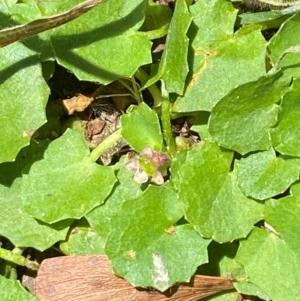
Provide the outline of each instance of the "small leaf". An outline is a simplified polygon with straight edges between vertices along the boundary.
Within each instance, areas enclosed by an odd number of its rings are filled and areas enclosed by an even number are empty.
[[[268,44],[269,56],[273,65],[278,64],[278,68],[284,68],[286,74],[291,74],[294,78],[300,76],[299,69],[294,67],[299,63],[300,53],[286,53],[287,49],[299,44],[299,40],[294,38],[300,33],[300,28],[299,24],[300,16],[297,12],[284,22],[278,31],[273,36],[270,40]]]
[[[299,101],[300,93],[300,83],[299,79],[295,80],[291,89],[283,98],[282,102],[280,106],[279,121],[276,127],[271,131],[272,143],[275,149],[279,152],[283,154],[300,157],[300,142],[299,137],[300,125],[299,121],[300,117],[300,105]]]
[[[155,2],[152,0],[148,0],[145,12],[146,15],[145,20],[141,28],[139,29],[142,31],[149,31],[154,30],[161,29],[169,25],[170,22],[172,17],[172,11],[169,6],[160,5],[159,3]]]
[[[33,296],[21,285],[19,281],[18,281],[7,279],[0,275],[0,299],[4,301],[38,301],[38,299]]]
[[[38,219],[48,223],[52,223],[69,218],[79,219],[94,208],[102,204],[110,192],[116,180],[112,167],[100,166],[90,160],[89,155],[89,150],[86,142],[81,134],[71,130],[67,130],[63,136],[53,141],[45,153],[44,159],[33,164],[28,175],[23,175],[22,188],[22,194],[23,204],[26,212]]]
[[[257,24],[261,25],[263,30],[268,29],[275,28],[279,28],[284,21],[293,14],[299,12],[300,10],[299,6],[293,6],[295,7],[290,7],[286,9],[275,10],[273,9],[269,11],[261,11],[257,13],[252,13],[246,12],[239,15],[240,23],[238,24],[242,25],[253,24]]]
[[[104,249],[105,243],[102,237],[99,236],[88,224],[84,218],[80,220],[75,222],[70,228],[70,232],[66,240],[66,241],[60,243],[60,248],[64,254],[69,255],[77,255],[100,254],[104,254]]]
[[[175,193],[169,184],[162,186],[149,186],[147,190],[138,198],[133,200],[125,201],[122,208],[117,215],[112,218],[112,231],[108,239],[106,246],[106,253],[111,261],[115,273],[129,281],[133,286],[149,287],[153,287],[161,291],[165,291],[169,287],[178,282],[188,282],[198,265],[207,262],[207,253],[206,249],[210,240],[203,240],[189,225],[173,226],[182,217],[183,211]],[[180,265],[174,264],[174,262],[180,262]]]
[[[186,34],[192,20],[191,14],[189,12],[185,0],[176,0],[175,10],[170,25],[167,38],[162,57],[160,61],[157,73],[150,78],[142,88],[147,88],[162,78],[165,83],[167,92],[172,93],[183,94],[186,76],[188,72],[187,55],[189,38],[188,40]]]
[[[163,149],[163,137],[161,132],[159,120],[157,114],[152,110],[144,103],[142,103],[138,106],[133,106],[131,111],[127,114],[123,115],[121,120],[122,124],[122,136],[136,151],[140,152],[146,147],[150,147],[155,150],[159,151]]]
[[[284,192],[289,186],[299,178],[299,171],[300,163],[299,159],[281,155],[277,157],[275,152],[272,148],[269,150],[252,154],[247,157],[240,160],[238,167],[238,180],[241,190],[248,196],[260,200],[264,200],[272,197]]]
[[[244,155],[249,152],[260,150],[267,150],[271,145],[270,136],[269,132],[271,127],[275,125],[277,121],[278,105],[276,104],[284,94],[288,85],[290,79],[280,80],[281,73],[279,72],[270,76],[262,77],[258,80],[238,87],[225,96],[213,109],[209,121],[209,130],[214,139],[222,146],[238,152]]]
[[[236,21],[237,10],[234,9],[231,2],[220,0],[212,0],[208,1],[197,1],[190,9],[193,19],[188,35],[191,40],[191,49],[189,55],[189,61],[190,71],[184,96],[177,98],[173,110],[180,112],[203,111],[211,111],[214,105],[234,88],[238,86],[254,80],[265,74],[265,64],[266,42],[261,33],[261,28],[258,26],[247,26],[234,33],[233,29]]]

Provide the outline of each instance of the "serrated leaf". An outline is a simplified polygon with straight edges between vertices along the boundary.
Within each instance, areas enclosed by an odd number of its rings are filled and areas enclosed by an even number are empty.
[[[45,153],[44,159],[33,164],[28,175],[23,175],[22,188],[22,193],[23,205],[26,212],[38,219],[48,223],[52,223],[69,218],[78,219],[97,206],[103,203],[110,192],[116,180],[112,167],[100,166],[90,160],[89,155],[89,149],[83,135],[73,130],[67,130],[63,136],[53,141]]]
[[[200,147],[192,149],[178,171],[178,178],[173,179],[177,188],[180,199],[183,203],[185,211],[185,217],[202,236],[210,238],[222,243],[246,236],[251,231],[253,224],[263,218],[263,208],[262,204],[249,199],[242,193],[238,186],[236,176],[236,171],[229,173],[233,154],[230,152],[222,151],[214,142],[205,141]]]
[[[0,92],[2,100],[0,103],[1,116],[0,121],[0,126],[3,130],[0,140],[0,162],[9,161],[13,161],[21,148],[29,144],[31,137],[37,128],[46,122],[45,111],[45,107],[48,99],[49,89],[43,78],[38,56],[32,51],[20,43],[16,43],[0,49],[0,59],[1,63],[0,74]]]
[[[144,17],[145,0],[133,0],[125,4],[117,0],[111,0],[102,4],[78,18],[68,23],[53,30],[53,34],[51,40],[57,61],[62,65],[73,72],[79,79],[84,80],[99,82],[103,84],[107,84],[117,79],[127,77],[131,77],[141,65],[151,63],[151,43],[146,35],[138,32],[137,31],[144,22]]]
[[[58,241],[65,239],[68,231],[68,223],[61,225],[52,225],[51,227],[43,223],[38,222],[24,211],[22,205],[22,201],[20,197],[21,191],[21,184],[19,179],[10,187],[6,187],[0,184],[0,203],[1,207],[0,216],[0,235],[5,237],[11,241],[16,247],[32,247],[38,250],[43,251],[50,247]]]
[[[143,88],[149,87],[156,82],[161,79],[163,80],[166,86],[166,90],[171,93],[183,94],[186,76],[188,72],[187,54],[188,50],[188,44],[189,40],[186,35],[188,29],[192,20],[192,17],[188,10],[185,0],[177,0],[176,3],[174,13],[170,25],[162,57],[161,58],[158,69],[156,74],[151,77],[145,84]]]
[[[75,222],[70,228],[70,232],[66,240],[60,243],[60,248],[64,254],[69,255],[77,255],[100,254],[104,254],[104,250],[105,242],[102,237],[99,236],[88,224],[84,218],[80,220]]]
[[[233,90],[220,101],[213,109],[209,121],[209,130],[214,139],[222,146],[238,152],[244,155],[249,152],[260,150],[267,150],[271,145],[270,136],[269,132],[271,127],[275,125],[277,121],[278,105],[276,104],[284,94],[288,85],[288,81],[280,79],[281,73],[279,72],[270,76],[262,77],[256,81],[240,86]]]
[[[290,92],[285,95],[280,106],[279,121],[277,125],[271,132],[272,144],[277,151],[283,154],[300,157],[300,144],[299,137],[300,125],[299,121],[300,117],[300,107],[299,100],[300,94],[299,90],[300,86],[300,82],[297,78],[294,82]]]
[[[163,291],[177,282],[187,282],[195,271],[198,265],[207,261],[207,254],[206,247],[210,241],[202,239],[189,225],[173,226],[182,217],[183,211],[175,193],[169,184],[163,186],[149,186],[145,192],[138,198],[133,200],[125,201],[121,210],[117,215],[112,218],[112,231],[108,239],[106,246],[106,253],[110,259],[115,273],[129,281],[133,286],[149,287],[153,287]],[[174,262],[181,262],[181,265],[174,265]]]
[[[122,136],[136,151],[141,152],[144,148],[148,146],[155,150],[159,151],[163,149],[163,137],[161,132],[159,120],[157,114],[152,110],[144,103],[142,103],[138,106],[133,106],[128,114],[122,115],[121,119],[122,125]]]
[[[87,214],[86,217],[90,224],[100,237],[106,242],[108,236],[111,231],[111,218],[118,213],[121,208],[123,204],[126,200],[134,199],[140,196],[143,191],[140,184],[136,183],[133,179],[132,172],[125,169],[124,157],[119,164],[119,171],[116,165],[117,174],[116,175],[119,182],[105,202],[106,203],[96,208],[92,211]]]
[[[284,192],[289,186],[299,178],[299,172],[300,162],[298,158],[295,158],[281,155],[277,157],[275,151],[271,148],[270,150],[251,154],[245,158],[241,159],[238,165],[238,179],[239,185],[244,194],[250,197],[260,200],[265,200]]]
[[[255,228],[247,238],[246,240],[242,240],[236,257],[236,261],[243,265],[248,281],[256,285],[261,289],[274,301],[291,300],[295,301],[300,300],[298,285],[300,280],[299,263],[299,246],[297,251],[286,241],[275,234],[263,229]],[[285,214],[280,212],[278,217],[282,214],[282,218]],[[294,205],[292,210],[295,209]],[[286,225],[287,220],[285,220]],[[253,293],[255,296],[255,291]]]
[[[236,19],[236,11],[230,2],[219,0],[211,1],[197,1],[190,9],[193,17],[193,21],[188,34],[191,40],[191,50],[189,55],[190,73],[188,77],[188,82],[184,96],[177,98],[173,109],[178,112],[197,111],[199,110],[210,111],[216,103],[226,95],[231,90],[239,85],[252,81],[265,74],[265,62],[266,42],[262,35],[258,26],[247,26],[234,33],[233,30]]]
[[[0,299],[4,301],[38,301],[38,299],[33,296],[21,285],[19,281],[18,281],[7,279],[0,275]]]
[[[185,157],[183,157],[184,162],[180,166],[180,161],[174,161],[181,167],[176,167],[177,173],[173,178],[174,167],[172,167],[172,179],[178,192],[178,194],[184,206],[185,213],[185,217],[195,228],[202,236],[210,238],[213,233],[211,228],[207,226],[209,218],[214,202],[228,175],[233,157],[233,153],[222,149],[214,142],[210,141],[204,141],[199,146],[190,150]]]
[[[254,224],[262,219],[263,219],[263,211],[264,207],[262,203],[257,202],[246,197],[242,192],[238,186],[237,176],[237,172],[235,171],[229,173],[213,203],[211,210],[208,214],[208,219],[205,226],[199,225],[197,226],[201,229],[212,232],[212,238],[216,241],[221,242],[233,241],[234,239],[246,237],[252,229]]]

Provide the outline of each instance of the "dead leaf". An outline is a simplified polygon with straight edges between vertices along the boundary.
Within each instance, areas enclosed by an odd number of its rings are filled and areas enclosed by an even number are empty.
[[[68,99],[63,99],[62,102],[63,105],[68,114],[69,115],[75,114],[74,113],[75,111],[80,112],[84,111],[91,103],[94,100],[93,97],[89,97],[85,95],[80,94],[78,95]]]
[[[35,295],[42,301],[70,301],[74,300],[79,301],[104,301],[108,300],[113,301],[126,301],[130,300],[139,301],[194,301],[224,291],[229,290],[234,288],[232,282],[227,278],[196,275],[193,277],[190,283],[177,285],[162,293],[154,290],[135,288],[123,279],[114,275],[110,267],[108,258],[103,255],[93,255],[89,256],[70,256],[50,258],[43,261],[39,270],[36,280],[36,288]]]
[[[89,140],[91,140],[95,134],[96,135],[97,135],[101,133],[103,129],[106,124],[107,123],[103,120],[99,118],[94,119],[89,121],[88,122],[86,126],[86,135]]]

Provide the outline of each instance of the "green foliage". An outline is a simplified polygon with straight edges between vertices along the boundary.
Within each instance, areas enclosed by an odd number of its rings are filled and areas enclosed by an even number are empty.
[[[4,252],[13,254],[12,247],[21,250],[33,248],[42,252],[54,246],[66,255],[83,254],[107,254],[114,272],[136,286],[151,287],[163,291],[179,282],[188,282],[195,271],[206,275],[233,276],[236,290],[208,300],[236,300],[237,292],[275,301],[300,301],[298,285],[300,278],[299,246],[300,212],[300,149],[299,134],[300,128],[299,7],[290,7],[282,10],[242,14],[228,0],[194,1],[177,0],[173,8],[161,5],[151,0],[135,0],[129,1],[107,0],[85,14],[63,25],[0,48],[0,129],[0,243],[4,240],[10,246],[2,245]],[[85,123],[93,118],[85,111],[69,117],[53,98],[56,91],[50,83],[55,67],[54,61],[69,70],[80,80],[106,85],[112,83],[115,104],[120,104],[120,124],[91,151],[88,144],[91,136]],[[6,1],[0,4],[0,27],[14,26],[69,10],[82,1]],[[0,275],[0,300],[36,300],[14,279],[7,279]],[[100,165],[98,158],[112,148],[120,138],[132,149],[119,149],[111,166]],[[276,33],[261,34],[266,28],[279,28]],[[151,51],[160,44],[165,44],[160,54]],[[115,86],[123,84],[128,93],[119,92]],[[0,254],[5,260],[0,270],[3,275],[7,258]],[[130,102],[122,94],[130,94]],[[97,102],[102,95],[95,95]]]
[[[37,301],[38,299],[34,297],[28,292],[23,288],[19,281],[7,279],[0,275],[0,296],[1,300],[10,301]]]

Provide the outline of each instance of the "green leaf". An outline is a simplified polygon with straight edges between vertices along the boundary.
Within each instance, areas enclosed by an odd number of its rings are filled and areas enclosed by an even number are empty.
[[[258,80],[238,87],[225,96],[213,109],[209,121],[209,130],[214,139],[222,146],[236,151],[244,155],[249,152],[260,150],[267,150],[271,145],[270,136],[269,132],[271,127],[275,125],[277,121],[278,105],[276,104],[284,93],[288,85],[289,79],[284,81],[280,79],[281,73],[279,72],[270,76],[262,77]]]
[[[236,170],[229,174],[233,154],[222,150],[214,142],[205,141],[200,147],[194,148],[188,153],[184,163],[180,167],[177,178],[174,179],[180,199],[183,203],[185,211],[185,217],[191,224],[202,236],[210,238],[222,243],[246,236],[251,231],[253,224],[262,219],[263,206],[259,203],[249,199],[241,192],[238,186],[236,176]]]
[[[0,126],[2,133],[0,140],[0,162],[9,161],[13,161],[21,148],[29,144],[32,135],[42,124],[46,122],[45,111],[45,107],[48,99],[49,89],[42,76],[42,72],[38,56],[32,51],[20,43],[15,43],[0,49],[0,59],[1,63],[0,72],[0,92],[1,96],[0,109],[1,113]]]
[[[197,270],[197,274],[203,275],[214,276],[230,277],[232,271],[236,265],[234,258],[238,248],[238,244],[235,240],[233,243],[228,243],[220,244],[214,241],[209,244],[208,248],[209,262],[200,266]],[[211,300],[214,301],[236,301],[238,297],[238,292],[235,291],[231,292],[225,292],[220,294],[205,298],[205,301]]]
[[[300,75],[300,69],[297,68],[300,57],[300,53],[288,53],[279,61],[278,61],[287,49],[295,45],[299,45],[299,41],[297,37],[300,33],[300,27],[299,23],[300,19],[300,14],[295,14],[285,21],[277,32],[270,40],[268,44],[269,54],[270,59],[273,64],[279,63],[278,67],[285,69],[285,73],[297,77]]]
[[[89,155],[89,149],[86,142],[81,134],[71,130],[67,130],[63,136],[53,141],[45,153],[44,159],[33,164],[28,175],[23,175],[22,190],[22,194],[23,204],[26,212],[38,219],[48,223],[53,223],[64,219],[71,218],[79,219],[94,208],[102,204],[110,192],[116,180],[112,167],[100,166],[90,160]]]
[[[141,65],[151,63],[151,43],[146,35],[137,31],[144,22],[144,18],[145,0],[131,0],[124,5],[123,1],[115,0],[110,0],[101,4],[82,16],[68,23],[53,30],[53,34],[51,40],[57,62],[73,72],[79,79],[98,82],[106,84],[123,77],[131,77]],[[47,7],[54,4],[42,4]]]
[[[21,285],[19,281],[18,281],[7,279],[0,275],[0,299],[4,301],[38,301],[38,299],[37,299],[33,296]]]
[[[26,1],[26,3],[20,3],[20,1],[9,10],[10,18],[10,24],[14,24],[16,25],[29,23],[31,21],[42,18],[47,16],[51,16],[51,13],[44,11],[42,1]],[[38,35],[34,36],[20,42],[25,45],[30,49],[31,49],[40,56],[41,61],[45,61],[50,59],[53,60],[54,56],[53,50],[51,46],[50,39],[51,33],[52,35],[52,30],[46,30]],[[60,3],[66,3],[63,1],[52,1],[52,3],[56,3],[57,10],[53,10],[52,13],[53,14],[57,14],[59,10],[58,5]],[[69,7],[72,0],[67,2]]]
[[[133,175],[132,172],[125,169],[125,163],[122,159],[116,167],[117,173],[116,175],[119,181],[114,189],[107,199],[104,204],[96,208],[92,211],[87,214],[86,217],[90,224],[99,236],[106,242],[108,236],[111,231],[111,218],[119,212],[122,207],[123,203],[127,200],[138,198],[142,193],[143,191],[140,184],[136,183],[133,179]]]
[[[20,197],[21,191],[21,181],[19,178],[10,188],[0,185],[0,202],[1,206],[0,217],[0,235],[5,237],[11,241],[16,247],[32,247],[38,250],[42,251],[50,247],[58,241],[65,239],[68,231],[68,224],[66,223],[59,225],[51,225],[51,227],[43,223],[38,222],[24,211],[22,205],[22,201]]]
[[[147,5],[145,11],[145,19],[143,24],[141,28],[139,29],[142,31],[150,31],[165,28],[168,26],[172,18],[172,11],[169,6],[160,5],[159,3],[155,2],[152,0],[148,0]]]
[[[299,137],[300,125],[299,121],[300,117],[300,106],[299,101],[300,93],[299,91],[300,87],[300,83],[299,78],[292,83],[291,91],[284,95],[280,108],[279,117],[279,121],[277,125],[271,132],[272,144],[277,151],[283,154],[294,156],[300,156],[300,144]]]
[[[271,148],[270,150],[251,154],[245,158],[241,159],[238,165],[238,180],[241,190],[248,196],[260,200],[265,200],[284,192],[289,186],[299,178],[299,159],[281,155],[277,157],[275,151]]]
[[[281,7],[285,7],[294,5],[299,4],[299,1],[297,0],[257,0],[260,2],[266,3],[267,5]]]
[[[207,140],[189,151],[185,157],[181,152],[179,160],[175,158],[171,171],[172,175],[172,181],[175,185],[180,199],[184,206],[185,213],[185,217],[195,228],[202,236],[210,238],[213,235],[211,227],[209,224],[210,214],[214,203],[228,175],[233,157],[233,153],[222,149],[214,142]],[[228,231],[224,227],[223,231]]]
[[[166,90],[171,93],[183,94],[185,81],[188,71],[187,56],[189,39],[187,38],[186,34],[192,20],[191,14],[189,12],[185,0],[177,0],[176,2],[174,14],[171,21],[162,57],[156,74],[151,77],[146,83],[143,88],[149,87],[156,82],[161,79],[165,82]]]
[[[22,176],[22,172],[26,172],[30,168],[31,164],[43,158],[43,154],[45,150],[48,146],[51,140],[37,141],[32,139],[29,145],[21,149],[16,158],[14,162],[5,162],[0,165],[0,183],[6,186],[11,186],[15,179]]]
[[[236,289],[239,293],[251,296],[256,296],[262,299],[263,300],[267,300],[267,301],[271,300],[271,299],[264,290],[263,290],[258,286],[249,281],[246,277],[244,268],[240,266],[233,270],[232,274],[235,280],[234,285]]]
[[[298,13],[300,10],[300,6],[292,6],[294,7],[289,7],[285,9],[266,11],[264,11],[252,13],[247,12],[242,14],[238,16],[240,20],[240,25],[254,24],[258,24],[261,25],[263,30],[273,28],[279,28],[283,22],[293,14]]]
[[[197,1],[190,9],[193,17],[193,21],[188,34],[191,40],[191,47],[189,58],[190,72],[188,78],[188,82],[184,96],[177,98],[174,107],[174,111],[182,112],[203,110],[210,111],[216,103],[234,88],[242,84],[252,81],[265,74],[265,62],[266,42],[262,35],[258,26],[247,26],[234,33],[233,30],[236,19],[236,11],[230,2],[219,0],[213,0],[211,1]]]
[[[8,7],[10,7],[14,6],[17,2],[19,0],[4,0],[3,3],[5,5]]]
[[[300,225],[300,185],[299,181],[291,186],[291,195],[277,200],[272,199],[266,202],[265,211],[265,218],[266,222],[274,228],[278,232],[280,236],[298,256],[300,255],[298,241]]]
[[[202,265],[197,269],[197,273],[199,274],[213,276],[219,276],[228,277],[232,270],[236,265],[234,258],[238,249],[238,244],[236,241],[229,243],[220,244],[214,241],[212,241],[208,247],[209,261],[208,263]]]
[[[299,245],[296,250],[286,241],[275,234],[263,229],[255,228],[247,238],[246,240],[242,240],[235,260],[244,266],[246,276],[248,281],[259,287],[274,301],[291,300],[300,300],[298,287],[300,279],[299,264]],[[283,219],[284,217],[284,213],[280,213],[278,216],[282,214]],[[250,294],[256,295],[255,291]],[[285,218],[285,224],[287,224],[287,220]],[[292,210],[296,209],[294,206]]]
[[[89,225],[84,218],[80,220],[75,222],[70,228],[70,232],[66,240],[66,241],[60,243],[60,248],[64,254],[69,255],[73,255],[104,254],[105,242]]]
[[[155,150],[159,151],[163,149],[163,137],[161,132],[159,120],[157,114],[152,110],[144,103],[142,103],[138,106],[131,107],[131,111],[127,114],[122,116],[121,120],[122,124],[122,136],[136,151],[141,152],[144,148],[148,146]]]
[[[125,201],[121,210],[111,221],[112,227],[112,231],[108,239],[106,246],[106,253],[111,261],[115,273],[129,281],[133,286],[149,287],[153,287],[161,291],[163,291],[177,282],[188,282],[199,264],[207,262],[207,246],[210,241],[203,239],[188,225],[173,226],[181,218],[183,214],[181,206],[175,193],[168,183],[166,186],[154,186],[150,185],[144,193],[140,197],[133,200]],[[174,262],[180,262],[180,265],[174,264]]]

